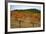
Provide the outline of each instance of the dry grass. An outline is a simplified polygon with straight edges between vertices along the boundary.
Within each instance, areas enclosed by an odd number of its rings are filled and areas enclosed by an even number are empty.
[[[28,28],[31,27],[29,28],[34,27],[40,27],[41,22],[40,21],[41,17],[40,19],[40,13],[26,13],[20,12],[20,13],[16,11],[12,11],[14,12],[11,12],[11,18],[10,16],[11,22],[10,21],[11,25],[11,28]]]

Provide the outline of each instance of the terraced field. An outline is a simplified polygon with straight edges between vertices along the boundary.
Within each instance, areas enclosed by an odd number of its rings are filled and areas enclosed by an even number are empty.
[[[29,28],[36,27],[40,27],[41,26],[40,23],[41,25],[40,19],[41,21],[41,17],[40,13],[41,15],[40,11],[36,10],[34,12],[34,9],[30,10],[16,10],[10,11],[11,13],[9,14],[11,14],[10,18],[11,28]]]

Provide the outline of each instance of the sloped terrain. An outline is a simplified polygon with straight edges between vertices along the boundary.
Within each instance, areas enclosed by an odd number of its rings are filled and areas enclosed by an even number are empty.
[[[41,15],[39,14],[41,14],[39,10],[35,9],[28,9],[26,10],[16,10],[10,11],[11,13],[9,14],[11,14],[10,18],[11,28],[27,28],[36,27],[40,27],[41,21],[40,23],[41,17]]]

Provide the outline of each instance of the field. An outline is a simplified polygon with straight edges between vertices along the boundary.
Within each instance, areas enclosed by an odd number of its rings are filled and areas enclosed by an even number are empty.
[[[41,14],[40,10],[34,9],[27,9],[25,10],[14,10],[10,11],[10,22],[11,28],[29,28],[36,27],[40,27],[41,25],[41,20],[40,22],[41,18]]]

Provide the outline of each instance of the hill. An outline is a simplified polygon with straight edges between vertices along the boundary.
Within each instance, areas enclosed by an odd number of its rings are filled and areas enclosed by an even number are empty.
[[[37,9],[27,9],[23,10],[14,10],[12,11],[24,12],[29,12],[40,13],[41,11]]]

